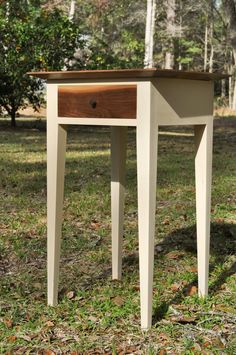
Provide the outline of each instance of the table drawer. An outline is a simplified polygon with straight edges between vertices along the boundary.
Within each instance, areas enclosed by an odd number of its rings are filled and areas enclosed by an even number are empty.
[[[136,119],[136,103],[137,89],[136,85],[58,85],[58,117],[96,118],[119,118]]]

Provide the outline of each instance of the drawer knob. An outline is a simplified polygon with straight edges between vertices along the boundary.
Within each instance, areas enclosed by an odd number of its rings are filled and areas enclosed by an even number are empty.
[[[95,109],[96,108],[97,104],[96,100],[92,99],[91,99],[89,103],[92,108]]]

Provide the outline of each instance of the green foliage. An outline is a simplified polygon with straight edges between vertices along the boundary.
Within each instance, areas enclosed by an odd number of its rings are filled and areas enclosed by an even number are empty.
[[[90,0],[85,3],[83,0],[77,2],[77,15],[75,18],[75,22],[81,25],[81,31],[86,39],[86,54],[83,58],[86,68],[91,69],[131,68],[138,67],[143,67],[144,47],[145,19],[145,12],[146,6],[145,2],[136,1],[132,0],[128,2],[124,0],[116,1],[94,1]]]
[[[73,59],[74,52],[76,47],[82,46],[82,41],[78,41],[79,31],[79,27],[75,25],[69,20],[67,16],[64,15],[57,9],[51,12],[41,11],[37,17],[36,15],[34,27],[36,31],[34,39],[36,44],[35,50],[36,68],[42,68],[46,70],[59,70],[64,67],[69,68]],[[81,67],[82,63],[78,61],[77,65]]]
[[[15,116],[19,108],[24,108],[29,102],[35,110],[39,107],[43,99],[43,85],[41,81],[29,77],[26,73],[33,70],[58,70],[71,65],[71,59],[73,58],[74,48],[82,44],[78,40],[78,26],[75,26],[63,13],[56,9],[50,12],[46,12],[39,7],[27,5],[26,1],[10,1],[8,9],[3,7],[0,9],[0,58],[1,62],[0,75],[0,107],[4,108],[12,118],[12,125],[15,125]]]
[[[194,59],[197,55],[201,55],[202,51],[202,48],[200,48],[198,43],[192,40],[188,40],[186,39],[180,38],[178,44],[181,48],[181,57],[180,55],[177,59],[177,62],[185,65],[185,64],[189,66],[194,60]]]

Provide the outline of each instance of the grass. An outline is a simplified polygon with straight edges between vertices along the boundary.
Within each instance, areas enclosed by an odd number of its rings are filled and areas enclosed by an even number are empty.
[[[129,129],[127,181],[123,254],[123,277],[121,282],[111,281],[110,200],[110,161],[109,152],[110,132],[108,128],[88,128],[72,129],[69,133],[67,154],[63,234],[61,258],[59,304],[57,308],[46,307],[46,163],[45,122],[21,121],[21,127],[15,130],[9,129],[7,121],[1,123],[0,140],[0,313],[0,354],[6,354],[190,354],[236,354],[236,276],[236,258],[235,254],[236,230],[236,118],[218,119],[215,127],[213,173],[211,247],[209,297],[203,301],[196,296],[197,286],[195,214],[194,179],[194,152],[192,132],[190,128],[163,128],[159,138],[157,210],[153,304],[153,328],[147,332],[140,332],[137,221],[135,130]]]

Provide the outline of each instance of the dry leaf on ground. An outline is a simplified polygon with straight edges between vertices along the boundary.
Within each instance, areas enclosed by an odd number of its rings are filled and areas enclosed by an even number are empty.
[[[191,286],[187,288],[186,294],[189,296],[191,296],[197,294],[197,287],[195,286]]]
[[[124,303],[124,298],[120,296],[114,296],[116,297],[112,298],[112,302],[118,306],[122,306]]]

